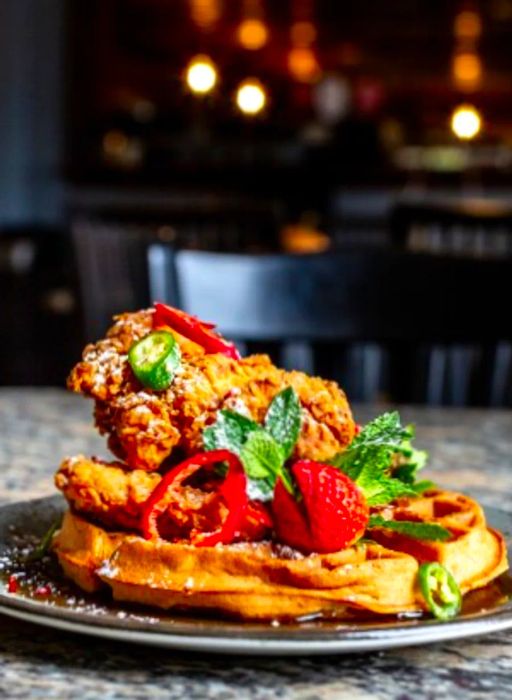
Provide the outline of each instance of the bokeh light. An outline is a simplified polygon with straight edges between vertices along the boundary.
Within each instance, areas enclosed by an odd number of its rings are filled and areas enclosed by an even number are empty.
[[[249,18],[243,20],[238,27],[237,32],[237,40],[243,48],[250,50],[256,50],[260,49],[268,42],[269,36],[269,32],[267,26],[262,20],[254,18]]]
[[[207,32],[212,31],[219,20],[221,16],[223,8],[223,4],[221,0],[189,0],[191,19],[199,28]]]
[[[482,65],[479,55],[473,52],[466,51],[456,54],[453,59],[452,72],[455,83],[461,88],[466,89],[475,89],[480,85],[482,77]]]
[[[482,29],[481,17],[476,12],[469,10],[465,10],[456,15],[455,19],[454,28],[455,35],[458,39],[475,40],[480,36]]]
[[[317,81],[321,75],[321,69],[316,56],[313,50],[309,48],[292,48],[288,55],[288,67],[291,74],[296,81],[307,83],[312,83]]]
[[[197,94],[208,94],[215,86],[218,79],[218,73],[215,65],[209,57],[205,55],[198,55],[191,60],[187,67],[185,75],[185,79],[188,86],[191,91]]]
[[[482,119],[480,113],[473,105],[465,104],[457,107],[453,112],[451,118],[451,128],[456,137],[462,140],[470,140],[474,138],[480,133],[482,125]]]
[[[317,35],[317,31],[313,23],[308,21],[300,21],[294,23],[291,28],[290,33],[292,43],[296,46],[308,47],[316,40]]]
[[[267,94],[265,89],[261,82],[255,79],[250,78],[243,81],[239,86],[236,93],[236,103],[241,112],[247,115],[255,115],[259,113],[264,109],[267,102]]]

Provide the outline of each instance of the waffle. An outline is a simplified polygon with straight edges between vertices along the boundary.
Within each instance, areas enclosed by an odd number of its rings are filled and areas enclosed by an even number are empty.
[[[424,561],[438,561],[451,571],[463,594],[484,586],[507,569],[506,547],[502,535],[487,526],[482,508],[471,498],[455,492],[432,490],[421,497],[400,500],[378,511],[385,518],[434,522],[448,529],[453,536],[446,542],[419,541],[381,528],[372,528],[368,534],[372,538],[335,553],[304,555],[290,548],[272,542],[242,543],[209,547],[148,541],[136,535],[110,531],[68,511],[53,545],[64,572],[82,588],[90,592],[109,586],[115,599],[167,609],[213,612],[248,619],[294,619],[309,615],[319,615],[348,620],[360,612],[382,615],[425,611],[426,606],[417,585],[418,566]]]

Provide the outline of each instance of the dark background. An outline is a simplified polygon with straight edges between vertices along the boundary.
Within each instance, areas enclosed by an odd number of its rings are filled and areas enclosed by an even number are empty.
[[[0,338],[3,348],[1,384],[61,384],[85,341],[103,334],[109,313],[148,304],[155,286],[147,248],[155,243],[166,250],[279,255],[341,255],[331,274],[335,289],[357,269],[363,277],[353,282],[372,299],[380,297],[373,257],[402,254],[479,261],[474,271],[460,273],[468,289],[478,283],[482,291],[470,302],[457,283],[442,293],[459,309],[470,331],[453,334],[453,314],[421,339],[403,327],[402,336],[386,337],[380,319],[355,318],[350,335],[343,329],[306,361],[303,351],[283,355],[276,343],[284,338],[243,337],[249,350],[267,347],[276,359],[338,378],[354,398],[510,405],[511,329],[506,311],[510,299],[508,286],[490,281],[509,278],[512,152],[512,0],[449,3],[433,0],[287,0],[278,3],[260,0],[2,0],[0,9]],[[196,54],[207,54],[216,65],[219,84],[206,96],[193,95],[183,79],[186,67]],[[416,290],[380,282],[394,291],[395,313],[411,319],[410,326],[426,324],[427,305],[413,300],[430,296],[427,284]],[[267,107],[257,116],[242,115],[234,100],[235,89],[245,78],[257,78],[266,90]],[[458,139],[449,124],[454,108],[467,103],[481,114],[482,130],[470,141]],[[268,42],[258,50],[243,48],[237,33],[242,21],[256,17],[268,29]],[[316,64],[313,71],[299,76],[289,63],[292,49],[306,49]],[[298,22],[314,28],[314,38],[301,43],[292,30]],[[455,69],[461,55],[478,65],[476,75]],[[491,333],[481,319],[490,314],[501,316]],[[347,252],[371,256],[358,267]],[[424,275],[433,286],[438,267]],[[339,305],[331,323],[341,328]],[[503,263],[497,273],[487,265],[491,261]],[[171,259],[166,277],[178,274]],[[314,279],[306,264],[301,279]],[[402,270],[388,260],[385,270]]]

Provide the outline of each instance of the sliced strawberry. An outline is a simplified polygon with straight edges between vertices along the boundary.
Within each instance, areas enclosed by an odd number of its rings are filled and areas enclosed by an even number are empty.
[[[362,535],[368,522],[369,510],[365,498],[355,483],[335,467],[308,460],[296,461],[291,468],[297,491],[297,496],[292,495],[286,488],[281,479],[277,481],[274,494],[273,505],[275,528],[278,540],[304,552],[316,552],[325,553],[338,551],[348,546]]]

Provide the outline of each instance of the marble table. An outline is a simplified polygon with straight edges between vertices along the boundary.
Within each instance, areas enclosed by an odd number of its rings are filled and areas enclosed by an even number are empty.
[[[507,700],[512,697],[512,631],[464,641],[344,657],[278,658],[226,657],[188,654],[108,642],[49,630],[0,616],[0,698],[76,698],[80,700],[123,698],[210,699],[275,699],[328,700],[336,698],[379,699],[465,698]],[[52,494],[52,474],[62,456],[75,453],[106,454],[105,442],[92,430],[91,403],[56,389],[0,389],[0,503]],[[512,411],[402,408],[403,419],[418,424],[418,444],[432,452],[428,475],[444,486],[465,490],[485,504],[512,510]],[[360,406],[356,411],[357,418],[364,422],[381,409]]]

